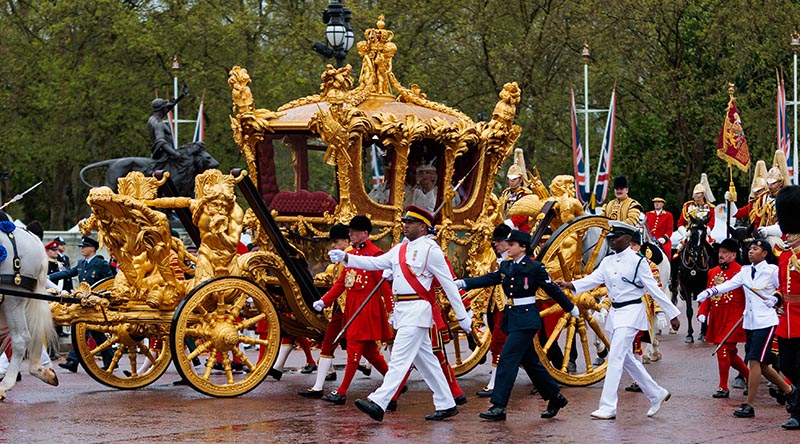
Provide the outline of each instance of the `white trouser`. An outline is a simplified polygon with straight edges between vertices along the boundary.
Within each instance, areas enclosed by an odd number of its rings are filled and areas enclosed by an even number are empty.
[[[436,410],[445,410],[455,406],[454,400],[439,362],[433,353],[429,329],[424,327],[410,326],[402,326],[398,329],[394,341],[391,356],[388,364],[389,368],[380,387],[367,398],[376,403],[385,411],[387,406],[399,388],[412,364],[416,367],[425,382],[433,392],[434,405]]]
[[[44,368],[52,368],[52,362],[46,349],[47,348],[43,348],[41,354],[41,366]],[[5,353],[0,353],[0,374],[4,375],[7,371],[9,365],[9,361]]]
[[[611,339],[605,380],[599,405],[599,409],[604,412],[616,414],[618,398],[618,389],[623,370],[627,372],[638,384],[651,403],[656,401],[663,392],[663,388],[656,383],[643,366],[635,357],[632,350],[632,343],[639,329],[631,327],[619,327],[614,329]]]

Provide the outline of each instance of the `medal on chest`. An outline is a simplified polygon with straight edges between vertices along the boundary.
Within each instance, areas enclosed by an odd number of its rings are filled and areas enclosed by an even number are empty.
[[[528,278],[527,276],[523,278],[523,288],[526,290],[530,289],[529,288]]]
[[[714,277],[713,281],[715,285],[718,285],[724,282],[725,282],[725,277],[721,272]]]
[[[344,285],[345,283],[345,288],[352,288],[355,282],[357,273],[355,270],[351,269],[346,272]]]

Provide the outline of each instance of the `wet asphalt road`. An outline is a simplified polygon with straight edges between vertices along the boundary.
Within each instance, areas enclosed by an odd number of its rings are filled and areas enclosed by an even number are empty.
[[[617,420],[593,421],[589,415],[597,407],[601,386],[562,389],[570,403],[551,421],[539,418],[547,403],[529,394],[530,384],[526,376],[519,375],[508,410],[507,422],[485,422],[476,415],[487,407],[489,402],[474,395],[488,381],[489,363],[458,379],[470,399],[457,416],[444,422],[427,422],[422,417],[433,410],[431,394],[417,373],[412,375],[409,392],[401,397],[398,412],[388,412],[382,423],[375,422],[355,408],[353,401],[366,395],[380,384],[380,374],[365,377],[357,374],[344,407],[299,397],[296,393],[312,384],[314,376],[296,372],[303,363],[302,352],[294,352],[286,365],[290,370],[279,382],[269,378],[253,391],[236,399],[213,399],[185,387],[171,385],[179,377],[172,368],[153,385],[134,391],[122,391],[101,386],[80,369],[76,375],[59,368],[60,387],[49,387],[27,374],[0,406],[0,443],[151,443],[174,442],[388,443],[392,442],[485,443],[524,442],[572,443],[602,442],[617,443],[776,443],[800,442],[800,431],[785,431],[779,427],[787,417],[784,408],[769,397],[764,382],[755,404],[756,418],[738,419],[731,414],[743,400],[742,390],[732,390],[731,399],[711,399],[718,383],[712,344],[684,344],[682,334],[661,336],[664,360],[645,367],[673,395],[656,418],[647,418],[648,400],[641,394],[621,391]],[[345,353],[339,350],[335,363],[344,364]],[[326,382],[326,392],[337,387],[336,383]],[[622,387],[632,382],[625,374]]]

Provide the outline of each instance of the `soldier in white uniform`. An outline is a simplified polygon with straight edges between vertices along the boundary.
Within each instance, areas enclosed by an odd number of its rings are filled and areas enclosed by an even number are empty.
[[[441,323],[441,315],[432,290],[432,282],[434,278],[439,282],[451,305],[462,329],[471,332],[471,316],[464,306],[442,251],[433,239],[426,236],[434,220],[433,216],[422,208],[409,206],[402,218],[404,235],[407,239],[379,257],[366,257],[350,255],[340,250],[328,251],[332,263],[344,261],[346,267],[370,270],[391,270],[393,274],[392,292],[396,302],[390,321],[397,331],[394,341],[388,371],[381,386],[368,396],[368,400],[356,400],[356,406],[375,420],[382,421],[387,406],[413,364],[433,393],[435,412],[426,416],[425,420],[441,420],[456,415],[458,411],[438,359],[433,354],[429,329],[437,322]]]
[[[771,382],[785,395],[792,393],[792,387],[770,366],[772,359],[771,346],[774,333],[780,319],[774,308],[779,299],[775,296],[779,288],[778,267],[766,261],[771,255],[772,246],[764,239],[755,239],[749,247],[748,255],[751,265],[746,265],[731,279],[701,292],[697,298],[699,303],[712,296],[743,287],[745,295],[745,306],[742,325],[746,333],[745,358],[750,371],[747,400],[734,412],[734,416],[746,418],[755,416],[753,405],[762,375]]]
[[[644,256],[640,255],[629,248],[632,236],[636,232],[636,228],[625,223],[611,220],[609,224],[611,229],[607,236],[609,243],[616,254],[605,257],[600,264],[590,275],[572,282],[556,281],[558,286],[572,290],[575,294],[582,293],[604,284],[607,288],[612,304],[604,329],[611,335],[611,344],[608,357],[608,366],[598,409],[590,414],[595,419],[614,419],[616,415],[618,397],[617,393],[623,369],[637,382],[652,404],[646,415],[651,417],[658,413],[663,403],[669,399],[670,393],[655,382],[632,352],[632,343],[638,331],[649,329],[648,320],[642,298],[648,292],[660,305],[675,330],[679,329],[680,323],[677,317],[681,312],[660,289]]]

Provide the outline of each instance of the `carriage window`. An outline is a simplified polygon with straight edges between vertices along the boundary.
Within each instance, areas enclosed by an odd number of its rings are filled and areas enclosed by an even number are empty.
[[[406,179],[404,206],[415,205],[424,208],[433,213],[440,207],[444,188],[456,185],[450,183],[452,179],[442,177],[445,171],[444,158],[444,147],[430,140],[424,140],[420,142],[412,142],[409,154],[408,168]],[[459,206],[464,200],[458,191],[452,202],[454,208]]]
[[[285,139],[275,139],[272,144],[274,154],[275,174],[279,190],[283,191],[288,190],[295,190],[295,185],[296,179],[295,168],[291,167],[293,164],[293,157],[292,152],[285,142]]]
[[[365,144],[362,150],[362,176],[367,194],[373,201],[379,204],[390,204],[394,202],[394,197],[392,194],[392,186],[394,182],[394,174],[392,166],[393,162],[393,151],[386,148],[376,140],[371,143]]]
[[[337,193],[335,178],[335,167],[324,163],[325,144],[321,140],[298,134],[276,135],[262,142],[259,146],[259,188],[263,197],[270,207],[283,215],[299,215],[319,217],[326,212],[333,213],[337,204],[333,196]]]

